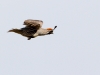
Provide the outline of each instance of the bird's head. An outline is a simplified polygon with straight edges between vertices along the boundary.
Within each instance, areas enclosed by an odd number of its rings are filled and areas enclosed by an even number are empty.
[[[53,34],[53,30],[54,29],[50,28],[45,29],[48,31],[48,34]]]
[[[56,26],[53,28],[47,28],[48,34],[53,34],[53,31],[58,27]]]

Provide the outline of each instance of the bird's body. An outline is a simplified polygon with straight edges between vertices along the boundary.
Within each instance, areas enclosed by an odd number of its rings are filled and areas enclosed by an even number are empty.
[[[27,37],[29,41],[31,38],[34,38],[38,36],[42,36],[50,34],[53,34],[53,30],[57,27],[56,25],[54,29],[50,28],[44,29],[45,28],[41,28],[43,24],[43,21],[39,20],[35,20],[30,19],[26,20],[25,20],[23,25],[27,25],[26,26],[20,29],[14,29],[7,31],[10,32],[14,32],[22,35],[23,36]]]

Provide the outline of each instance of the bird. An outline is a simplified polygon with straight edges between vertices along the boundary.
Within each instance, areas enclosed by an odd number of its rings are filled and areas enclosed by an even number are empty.
[[[50,35],[50,34],[54,34],[53,31],[58,27],[56,26],[53,28],[42,28],[43,24],[43,21],[41,20],[27,19],[28,20],[24,20],[23,24],[25,27],[19,29],[15,28],[12,29],[7,32],[13,32],[21,35],[28,38],[27,40],[30,40],[31,38],[35,38],[39,36]]]

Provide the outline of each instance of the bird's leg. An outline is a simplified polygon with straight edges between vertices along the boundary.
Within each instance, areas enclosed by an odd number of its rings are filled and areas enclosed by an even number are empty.
[[[35,38],[33,36],[29,36],[28,39],[29,41],[31,38]]]
[[[30,37],[29,36],[27,40],[30,40],[32,38]]]
[[[33,39],[33,36],[29,36],[28,39],[29,41],[32,37]]]

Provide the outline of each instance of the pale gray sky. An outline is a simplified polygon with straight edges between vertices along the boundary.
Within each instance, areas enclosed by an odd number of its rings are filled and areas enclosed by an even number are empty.
[[[1,12],[0,11],[1,30],[1,35],[0,40],[1,38],[0,46],[1,44],[0,51],[0,75],[100,75],[100,0],[3,0],[0,2],[0,6]],[[55,30],[54,35],[44,36],[38,37],[34,39],[28,40],[27,39],[27,38],[17,34],[13,33],[7,33],[8,30],[14,28],[20,28],[25,27],[22,25],[24,20],[26,20],[27,19],[36,19],[43,20],[44,22],[43,27],[45,28],[49,27],[53,27],[56,25],[59,27]]]

